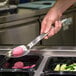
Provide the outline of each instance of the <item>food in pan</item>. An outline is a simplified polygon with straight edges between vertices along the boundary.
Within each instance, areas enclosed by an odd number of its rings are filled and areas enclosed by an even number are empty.
[[[24,66],[23,69],[29,69],[31,67],[29,66]]]
[[[62,64],[60,68],[60,71],[64,71],[66,67],[66,64]]]
[[[6,68],[8,68],[9,64],[10,65],[7,61],[3,66]]]
[[[22,68],[27,69],[32,68],[36,66],[34,63],[33,65],[29,66],[25,66]]]
[[[32,68],[36,66],[35,64],[34,64],[29,67]]]
[[[67,64],[57,64],[54,70],[55,71],[76,71],[76,63],[74,63],[69,65]]]
[[[24,67],[24,63],[20,61],[18,62],[16,62],[12,68],[23,68]]]
[[[67,71],[76,71],[76,63],[72,63],[74,64],[69,65],[66,67]]]
[[[12,68],[15,69],[28,69],[33,68],[37,65],[34,64],[30,66],[24,66],[24,63],[20,61],[16,62]]]

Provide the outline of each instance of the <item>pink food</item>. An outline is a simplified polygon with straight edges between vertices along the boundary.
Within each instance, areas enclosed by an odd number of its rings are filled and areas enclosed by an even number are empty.
[[[34,64],[29,67],[32,68],[36,66],[35,64]]]
[[[22,47],[17,47],[13,49],[12,55],[15,56],[19,56],[23,54],[24,52],[24,51]]]
[[[24,67],[24,63],[20,61],[18,62],[16,62],[12,68],[23,68]]]
[[[10,65],[7,61],[3,66],[7,68],[8,68],[9,64]]]
[[[28,69],[35,67],[37,65],[33,64],[35,65],[28,66],[24,66],[23,68]]]
[[[18,68],[13,66],[12,69],[18,69]]]
[[[29,66],[24,66],[23,69],[29,69],[31,67]]]

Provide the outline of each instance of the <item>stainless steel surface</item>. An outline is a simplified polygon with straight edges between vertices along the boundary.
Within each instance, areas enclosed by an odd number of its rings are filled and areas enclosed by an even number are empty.
[[[40,76],[43,72],[44,67],[49,57],[76,57],[76,48],[75,50],[76,47],[70,47],[72,46],[66,47],[61,47],[63,46],[59,47],[51,47],[50,45],[50,49],[46,48],[41,50],[40,52],[40,50],[36,52],[35,50],[35,52],[39,54],[39,53],[43,55],[44,57],[39,67],[35,72],[35,75],[33,76]]]
[[[5,0],[1,2],[0,3],[0,7],[1,7],[5,6],[8,2],[10,0]]]
[[[19,8],[18,14],[7,15],[5,16],[0,17],[0,23],[8,22],[7,23],[12,21],[19,20],[26,18],[35,16],[39,16],[44,15],[48,12],[49,8],[44,9],[40,10],[36,10],[28,9],[21,9]],[[72,11],[75,11],[76,9],[74,8],[70,9],[66,12],[70,11],[68,12]],[[2,20],[5,19],[7,20]],[[1,26],[2,27],[5,25]],[[11,26],[10,24],[9,26]],[[2,24],[0,24],[0,25],[1,25]]]
[[[38,20],[37,22],[38,17],[34,18],[31,18],[26,20],[26,19],[22,21],[19,21],[16,23],[20,23],[21,22],[22,24],[23,25],[20,24],[20,26],[8,28],[6,29],[0,30],[1,31],[0,34],[0,44],[19,44],[19,45],[23,44],[27,44],[31,41],[36,37],[38,36],[39,32],[39,25]],[[36,22],[31,22],[34,21]],[[13,22],[12,24],[14,24]],[[4,26],[6,26],[5,24]],[[29,23],[30,22],[32,23]],[[27,25],[27,23],[28,23],[28,24]],[[8,24],[7,23],[7,25],[8,25]]]
[[[36,46],[32,48],[30,53],[42,54],[44,56],[76,56],[76,46]],[[14,47],[18,47],[16,46],[0,46],[0,55],[5,53],[9,51],[10,49],[11,51]]]
[[[18,9],[18,13],[16,14],[10,14],[12,15],[8,14],[10,15],[1,16],[0,19],[0,23],[1,23],[6,24],[4,23],[14,22],[19,20],[23,20],[27,18],[36,17],[37,17],[43,14],[46,14],[49,9],[48,8],[46,9],[40,10],[36,10],[24,9]],[[7,19],[3,21],[2,22],[3,19]],[[4,26],[3,24],[0,28]],[[9,26],[11,26],[10,24]],[[0,25],[1,25],[2,24],[0,24]]]

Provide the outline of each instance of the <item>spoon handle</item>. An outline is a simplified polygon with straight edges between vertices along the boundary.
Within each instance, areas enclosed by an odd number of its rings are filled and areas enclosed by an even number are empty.
[[[35,45],[46,36],[48,35],[48,33],[44,33],[38,36],[32,41],[28,44],[27,45],[28,48],[30,49]]]

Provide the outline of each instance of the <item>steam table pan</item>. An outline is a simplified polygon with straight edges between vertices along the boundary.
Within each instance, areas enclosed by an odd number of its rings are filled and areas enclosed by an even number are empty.
[[[22,57],[16,58],[11,58],[3,64],[0,68],[0,76],[2,75],[3,76],[7,76],[5,75],[9,76],[7,75],[12,76],[16,75],[21,76],[19,75],[24,76],[34,76],[34,71],[38,69],[38,67],[40,64],[43,58],[43,56],[34,54],[29,54]],[[12,69],[13,65],[17,62],[20,61],[24,63],[24,66],[30,66],[34,64],[35,64],[35,67],[27,69]],[[2,55],[0,55],[0,60],[4,58],[4,56]],[[8,63],[10,65],[5,65]],[[4,74],[4,72],[5,72],[5,73]],[[9,73],[10,72],[12,73]],[[13,74],[13,72],[14,72],[14,73]]]
[[[49,57],[45,65],[43,72],[44,73],[40,75],[43,76],[68,76],[66,75],[71,76],[76,76],[76,71],[68,71],[64,70],[66,71],[62,71],[60,70],[61,71],[56,71],[54,70],[56,66],[56,65],[61,64],[59,65],[66,64],[67,64],[67,66],[72,64],[75,63],[76,63],[76,57]]]

